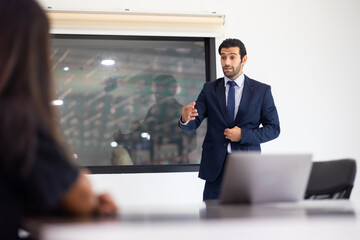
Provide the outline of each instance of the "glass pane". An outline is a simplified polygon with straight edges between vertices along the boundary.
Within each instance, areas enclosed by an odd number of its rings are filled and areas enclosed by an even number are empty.
[[[205,123],[195,132],[191,133],[182,131],[178,126],[182,106],[196,100],[206,78],[204,41],[197,39],[166,40],[112,38],[108,37],[92,37],[68,35],[60,35],[53,37],[52,48],[53,67],[57,88],[57,100],[54,104],[58,105],[61,116],[60,121],[63,132],[74,152],[74,156],[82,166],[177,164],[187,164],[200,163],[200,150],[206,127]]]

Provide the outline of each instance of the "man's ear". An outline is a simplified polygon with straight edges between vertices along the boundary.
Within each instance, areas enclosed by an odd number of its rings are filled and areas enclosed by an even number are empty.
[[[242,58],[242,62],[241,62],[244,66],[246,64],[247,60],[247,55],[246,55]]]

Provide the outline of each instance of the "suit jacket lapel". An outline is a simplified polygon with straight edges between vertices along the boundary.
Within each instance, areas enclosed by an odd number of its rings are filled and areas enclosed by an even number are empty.
[[[228,117],[226,105],[226,99],[224,83],[224,78],[222,78],[218,83],[216,87],[216,91],[217,97],[220,107],[221,110],[225,120],[230,126],[230,123],[228,119]]]
[[[239,122],[239,121],[246,111],[251,100],[254,88],[250,82],[249,78],[245,75],[243,92],[242,95],[239,107],[238,112],[236,116],[235,121],[236,123]]]

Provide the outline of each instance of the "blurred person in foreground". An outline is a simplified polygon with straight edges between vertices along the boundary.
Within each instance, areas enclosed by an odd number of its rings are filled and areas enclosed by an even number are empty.
[[[49,22],[44,12],[35,0],[0,0],[0,7],[0,129],[0,210],[1,214],[0,227],[0,239],[17,239],[19,229],[22,223],[22,219],[30,213],[36,215],[62,213],[79,216],[98,215],[111,215],[116,213],[117,208],[109,194],[95,194],[92,190],[91,185],[84,171],[80,170],[73,164],[60,134],[55,112],[51,103],[55,96],[51,74],[49,39]]]

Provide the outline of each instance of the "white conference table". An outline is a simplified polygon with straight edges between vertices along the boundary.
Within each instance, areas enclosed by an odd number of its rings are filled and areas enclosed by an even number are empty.
[[[159,207],[149,206],[141,206],[124,208],[118,216],[113,218],[99,219],[31,219],[26,223],[37,231],[41,240],[83,240],[132,239],[168,239],[175,240],[204,239],[208,240],[237,239],[255,240],[262,239],[292,240],[303,239],[342,239],[351,240],[360,239],[360,201],[338,200],[310,200],[297,203],[278,203],[255,205],[227,205],[221,206],[217,205],[183,206],[163,206]]]

